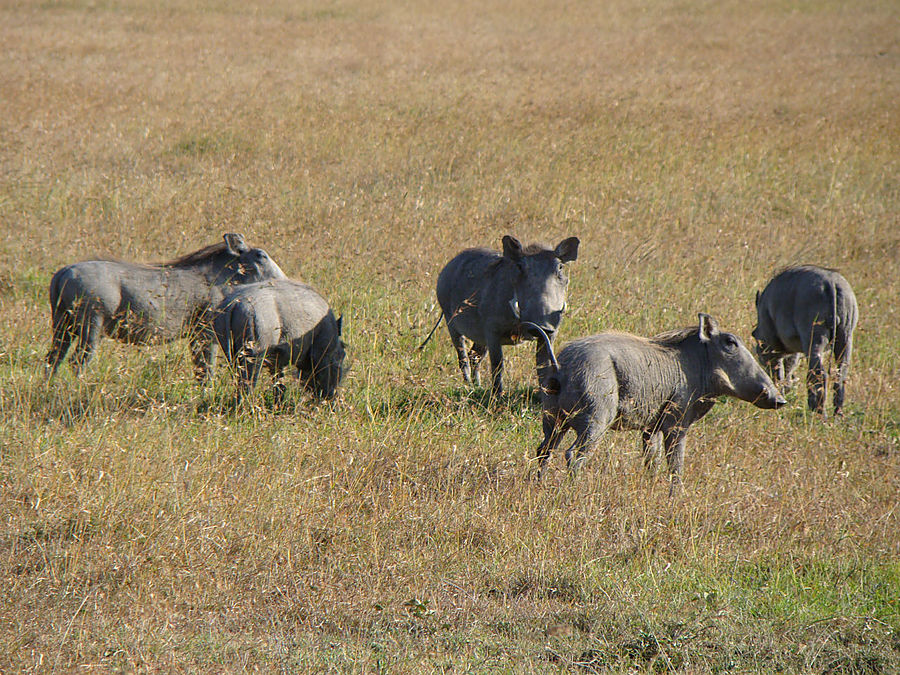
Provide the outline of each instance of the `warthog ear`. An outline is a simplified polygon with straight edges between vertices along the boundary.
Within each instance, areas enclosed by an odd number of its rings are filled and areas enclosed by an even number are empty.
[[[755,305],[758,309],[759,306],[760,296],[760,291],[758,290],[756,291],[755,300]]]
[[[228,253],[235,256],[239,256],[249,250],[249,247],[246,243],[242,234],[232,233],[225,233],[223,237],[226,247]]]
[[[520,259],[523,255],[523,248],[521,242],[511,235],[505,235],[502,240],[503,252],[504,256],[516,261]]]
[[[709,340],[716,336],[719,332],[717,321],[712,317],[705,313],[699,313],[699,336],[701,341],[704,342]]]
[[[556,256],[564,263],[576,260],[580,242],[577,237],[569,237],[561,242],[556,248],[555,251]]]
[[[342,334],[342,321],[343,317],[341,313],[336,322],[337,332],[339,338]]]

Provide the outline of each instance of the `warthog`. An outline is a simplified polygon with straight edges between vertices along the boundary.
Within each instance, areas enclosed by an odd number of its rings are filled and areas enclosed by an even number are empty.
[[[539,476],[543,474],[551,454],[569,428],[576,433],[576,438],[565,454],[569,469],[576,473],[586,459],[585,452],[596,443],[607,428],[641,430],[644,458],[647,468],[652,465],[654,435],[662,436],[673,492],[681,479],[687,428],[711,409],[719,396],[726,395],[750,402],[760,408],[778,408],[786,403],[773,383],[737,336],[720,331],[713,317],[700,313],[698,326],[664,333],[648,339],[624,333],[609,332],[583,338],[568,343],[559,354],[558,362],[550,367],[542,382],[544,438],[537,450]]]
[[[776,275],[761,293],[757,292],[756,303],[758,322],[752,333],[757,342],[757,356],[777,381],[789,386],[801,354],[805,354],[810,361],[807,376],[808,404],[810,409],[824,415],[825,407],[827,370],[823,359],[830,345],[836,365],[833,402],[835,415],[841,415],[844,401],[844,389],[850,366],[852,347],[852,336],[858,320],[858,304],[852,289],[846,279],[836,271],[808,265],[787,268]]]
[[[183,337],[189,338],[197,379],[209,379],[214,367],[214,342],[210,341],[206,327],[210,320],[210,310],[219,303],[230,285],[286,276],[263,249],[248,247],[241,234],[225,234],[223,243],[209,246],[169,262],[154,264],[140,264],[103,260],[91,260],[68,265],[58,270],[51,279],[49,290],[53,330],[51,347],[46,358],[51,377],[65,357],[74,338],[78,341],[72,361],[77,374],[91,361],[102,334],[106,334],[122,342],[136,344],[168,341]]]
[[[283,371],[287,366],[295,367],[305,385],[322,398],[332,398],[344,375],[345,346],[341,338],[342,319],[336,319],[327,302],[311,287],[302,283],[285,279],[244,285],[236,289],[223,300],[216,312],[213,322],[213,330],[227,360],[236,369],[239,380],[239,399],[253,387],[263,366],[267,366],[272,376],[276,403],[280,403],[284,397]]]
[[[476,384],[480,384],[479,367],[485,353],[489,352],[492,374],[492,392],[496,396],[502,393],[503,360],[502,346],[537,337],[536,328],[523,329],[523,323],[529,323],[544,331],[552,344],[565,309],[568,280],[564,264],[577,258],[579,240],[575,237],[566,238],[554,250],[535,244],[524,248],[517,238],[507,235],[502,238],[503,253],[479,247],[462,251],[445,266],[438,277],[436,293],[452,341],[458,355],[459,366],[465,382],[471,383],[473,373]],[[549,353],[543,341],[537,341],[536,359],[539,377],[547,365]],[[473,344],[467,348],[467,337]]]

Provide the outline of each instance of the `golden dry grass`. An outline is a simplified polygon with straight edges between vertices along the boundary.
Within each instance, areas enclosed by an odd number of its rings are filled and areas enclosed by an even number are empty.
[[[900,52],[897,3],[771,2],[362,3],[155,2],[9,2],[0,7],[0,509],[0,671],[28,671],[614,671],[887,673],[899,670],[900,327]],[[662,475],[644,476],[634,435],[609,434],[577,481],[566,478],[558,456],[542,486],[528,478],[540,430],[527,348],[509,351],[510,396],[497,406],[462,387],[445,333],[423,352],[413,351],[432,324],[435,274],[454,252],[468,245],[496,245],[507,231],[529,241],[581,237],[562,339],[613,328],[648,334],[694,322],[700,310],[749,339],[755,290],[787,262],[812,262],[841,269],[855,287],[862,311],[845,421],[824,424],[806,414],[802,392],[779,414],[728,401],[689,433],[684,496],[670,504]],[[293,390],[286,410],[272,411],[262,392],[254,409],[230,411],[231,384],[224,373],[207,392],[194,388],[184,344],[133,349],[106,342],[83,382],[66,372],[47,387],[40,367],[50,339],[46,284],[59,265],[92,256],[159,261],[215,241],[233,230],[266,247],[288,273],[317,285],[344,316],[353,367],[340,401],[318,406]]]

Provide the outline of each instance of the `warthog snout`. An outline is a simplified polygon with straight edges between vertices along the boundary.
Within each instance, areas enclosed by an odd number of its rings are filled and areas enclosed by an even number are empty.
[[[543,325],[540,325],[529,322],[524,322],[522,324],[526,334],[532,338],[537,339],[543,339],[541,333],[545,334],[551,341],[555,336],[556,328],[547,324]]]
[[[779,392],[775,391],[764,390],[755,402],[754,400],[752,404],[761,409],[779,409],[788,404],[786,400]]]

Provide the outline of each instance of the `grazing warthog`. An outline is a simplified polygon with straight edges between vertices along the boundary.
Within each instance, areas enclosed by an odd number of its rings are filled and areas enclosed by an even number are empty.
[[[239,380],[239,399],[253,387],[263,366],[267,366],[272,376],[276,404],[284,397],[283,371],[287,366],[295,367],[305,385],[319,397],[332,398],[344,375],[345,346],[341,338],[342,318],[336,319],[324,298],[308,285],[285,279],[244,285],[236,289],[223,300],[216,312],[213,322],[213,330],[227,360],[236,369]]]
[[[544,439],[537,449],[539,476],[543,474],[551,454],[569,428],[577,434],[576,438],[565,454],[569,469],[576,473],[586,459],[584,452],[596,443],[607,428],[641,430],[645,465],[652,466],[654,435],[662,436],[673,492],[681,480],[686,432],[689,426],[708,412],[719,396],[726,395],[750,402],[760,408],[778,408],[786,403],[773,383],[737,336],[719,330],[716,321],[708,315],[700,313],[698,326],[666,333],[647,339],[629,334],[610,332],[582,338],[568,343],[559,354],[558,364],[550,367],[542,381]]]
[[[807,376],[808,405],[811,410],[825,415],[827,369],[823,360],[830,344],[836,366],[833,403],[835,416],[842,415],[845,382],[849,371],[852,348],[852,335],[858,320],[858,304],[852,289],[846,279],[836,271],[808,265],[787,268],[776,275],[761,293],[757,292],[756,303],[758,322],[752,333],[757,342],[757,356],[777,381],[789,385],[801,354],[805,354],[810,361]]]
[[[534,339],[538,330],[544,331],[552,343],[565,310],[568,279],[564,264],[577,258],[579,240],[575,237],[566,238],[554,250],[534,244],[526,248],[515,238],[508,235],[502,238],[503,253],[477,247],[462,251],[445,266],[438,277],[436,293],[452,341],[458,355],[459,366],[465,382],[470,383],[474,374],[476,384],[480,384],[479,367],[485,353],[489,352],[492,374],[492,392],[496,396],[502,393],[503,358],[502,345],[515,344],[521,340]],[[538,341],[536,356],[539,377],[547,365],[549,353],[543,341]],[[523,323],[530,323],[538,328],[523,328]],[[473,343],[468,349],[466,338]]]
[[[197,379],[208,380],[214,367],[215,350],[206,328],[210,320],[210,310],[218,304],[230,285],[286,276],[263,249],[248,247],[241,234],[225,234],[223,243],[212,245],[166,263],[142,264],[102,260],[91,260],[68,265],[58,270],[51,279],[49,290],[53,329],[52,344],[46,358],[51,377],[65,357],[74,338],[78,340],[72,362],[77,374],[89,363],[103,333],[125,343],[139,344],[168,341],[183,337],[189,338]]]

